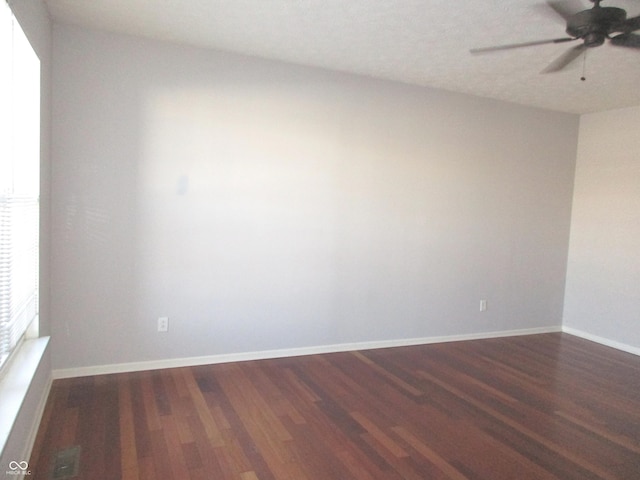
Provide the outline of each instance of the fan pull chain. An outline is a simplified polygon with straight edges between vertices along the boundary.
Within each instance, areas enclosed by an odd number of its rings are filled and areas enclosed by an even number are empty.
[[[582,81],[586,81],[586,63],[587,51],[585,50],[583,57],[583,68],[582,75],[580,79]]]

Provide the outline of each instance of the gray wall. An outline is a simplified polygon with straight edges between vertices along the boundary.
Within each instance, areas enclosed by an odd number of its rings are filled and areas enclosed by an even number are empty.
[[[58,369],[151,360],[535,328],[561,325],[578,117],[422,88],[56,25],[54,35],[52,312],[53,364]],[[156,317],[170,316],[169,333],[156,333]],[[478,300],[488,299],[489,310],[479,313]]]
[[[581,117],[574,194],[564,319],[565,326],[614,345],[640,354],[640,106],[586,115]]]

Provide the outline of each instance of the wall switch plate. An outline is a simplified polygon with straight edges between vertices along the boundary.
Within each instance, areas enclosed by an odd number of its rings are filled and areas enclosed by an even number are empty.
[[[166,332],[168,331],[168,327],[169,319],[168,317],[159,317],[158,320],[157,328],[158,332]]]
[[[482,312],[487,310],[487,300],[483,300],[485,299],[481,300],[480,301],[479,311],[481,311]]]

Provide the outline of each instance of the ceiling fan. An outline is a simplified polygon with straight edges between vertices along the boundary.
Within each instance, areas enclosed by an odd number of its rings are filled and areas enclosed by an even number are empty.
[[[541,73],[559,72],[589,48],[601,46],[608,38],[612,45],[636,49],[640,49],[640,35],[632,32],[640,30],[640,16],[628,18],[625,9],[613,7],[600,7],[601,0],[589,0],[595,4],[592,8],[580,11],[570,8],[569,1],[546,1],[549,6],[566,21],[566,32],[570,37],[472,49],[469,52],[476,54],[547,44],[568,42],[582,40],[580,44],[571,48],[545,68]]]

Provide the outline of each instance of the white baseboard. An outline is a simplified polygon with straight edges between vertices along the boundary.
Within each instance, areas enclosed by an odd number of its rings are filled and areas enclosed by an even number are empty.
[[[565,333],[579,337],[610,347],[629,353],[640,356],[640,348],[602,337],[585,332],[571,327],[563,326],[561,330]]]
[[[446,336],[404,339],[337,344],[331,345],[237,353],[195,357],[191,357],[95,366],[61,369],[53,370],[53,378],[56,379],[129,372],[225,363],[233,362],[279,358],[350,351],[397,347],[493,338],[559,332],[563,331],[560,326],[549,326],[526,329],[489,332]]]

